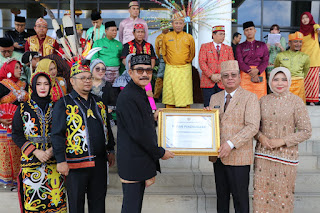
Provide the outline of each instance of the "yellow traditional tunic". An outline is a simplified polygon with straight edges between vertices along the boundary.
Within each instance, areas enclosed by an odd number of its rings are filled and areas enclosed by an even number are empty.
[[[303,52],[310,56],[310,68],[305,80],[306,101],[309,102],[318,102],[319,100],[319,79],[320,57],[320,49],[318,41],[318,35],[317,30],[320,26],[319,24],[314,24],[316,25],[313,25],[315,31],[314,36],[315,37],[313,40],[311,32],[309,35],[303,37],[303,42],[301,50],[301,52]]]
[[[159,57],[159,59],[162,54],[162,43],[163,43],[162,41],[165,34],[162,33],[158,36],[157,37],[155,41],[155,50],[158,57]]]
[[[193,103],[192,71],[192,67],[191,63],[195,55],[195,45],[193,37],[189,34],[185,32],[176,33],[175,31],[167,33],[163,38],[162,45],[162,52],[163,58],[166,64],[163,86],[163,104],[174,105],[177,107],[185,107]]]
[[[301,50],[301,52],[303,52],[309,55],[310,59],[310,67],[320,67],[320,50],[318,40],[318,34],[316,30],[319,28],[320,28],[320,24],[316,24],[313,26],[315,31],[314,35],[315,37],[313,40],[311,33],[308,35],[303,37],[303,42]]]

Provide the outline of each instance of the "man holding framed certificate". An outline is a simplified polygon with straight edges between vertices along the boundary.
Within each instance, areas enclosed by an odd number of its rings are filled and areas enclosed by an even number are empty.
[[[249,195],[248,191],[250,166],[253,162],[253,138],[257,133],[259,129],[260,117],[260,109],[258,99],[256,95],[240,87],[240,81],[241,81],[238,62],[235,60],[221,62],[221,77],[225,90],[211,96],[209,108],[211,109],[215,108],[219,108],[220,131],[220,148],[218,157],[209,157],[209,160],[213,162],[217,195],[217,209],[218,213],[224,213],[229,211],[230,194],[232,194],[235,211],[243,213],[249,213]]]
[[[155,182],[155,177],[160,168],[159,159],[167,160],[174,157],[173,153],[159,146],[158,148],[154,117],[144,88],[150,83],[153,70],[151,64],[151,57],[148,55],[139,55],[131,56],[129,73],[132,79],[119,95],[117,103],[118,135],[117,146],[117,154],[118,172],[122,183],[123,195],[122,213],[140,213],[141,211],[145,187],[149,186]]]

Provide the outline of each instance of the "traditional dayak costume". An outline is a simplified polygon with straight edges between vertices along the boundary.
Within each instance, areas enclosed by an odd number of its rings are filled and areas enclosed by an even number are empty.
[[[274,67],[285,67],[289,69],[291,73],[292,78],[291,81],[291,85],[289,91],[298,96],[306,103],[305,89],[305,85],[304,82],[310,67],[310,60],[308,55],[302,52],[298,51],[287,50],[289,51],[282,52],[278,54],[275,60]],[[289,36],[289,41],[298,40],[302,40],[303,38],[303,34],[299,32],[295,32],[297,33],[291,34]]]
[[[254,40],[253,42],[246,41],[242,43],[237,46],[237,58],[241,72],[241,87],[247,90],[256,94],[260,98],[267,94],[267,86],[266,75],[265,71],[268,65],[269,57],[269,53],[266,43]],[[248,72],[252,68],[256,68],[260,71],[258,74],[262,81],[255,83],[251,81],[251,77]],[[247,28],[256,26],[252,23],[254,22],[250,21],[243,24],[243,31]]]
[[[300,26],[300,32],[304,34],[303,41],[301,51],[309,55],[310,59],[310,68],[308,73],[305,79],[306,101],[309,102],[319,102],[319,81],[320,59],[320,49],[318,39],[318,30],[320,29],[320,25],[315,23],[312,15],[308,12],[304,12],[301,16],[301,19],[303,15],[307,15],[309,19],[309,23],[306,25],[304,25],[301,20]]]
[[[16,179],[19,173],[20,165],[20,160],[21,152],[18,146],[12,141],[11,128],[0,124],[0,148],[1,152],[0,157],[0,182],[7,184],[11,184],[16,182]],[[17,105],[20,103],[28,100],[29,96],[25,89],[26,87],[26,83],[21,81],[14,76],[14,71],[15,65],[20,62],[12,60],[7,62],[1,67],[0,72],[0,104],[10,103]]]
[[[64,177],[58,173],[56,167],[57,167],[55,158],[53,156],[51,141],[51,130],[53,103],[50,98],[50,93],[45,97],[39,97],[36,89],[37,79],[41,76],[45,77],[51,86],[50,76],[47,72],[39,70],[33,74],[31,81],[32,92],[30,100],[24,103],[21,103],[16,112],[13,121],[13,129],[12,133],[14,142],[21,148],[21,170],[19,176],[19,197],[21,213],[41,212],[46,213],[52,212],[67,213],[67,208],[64,181]],[[36,149],[48,152],[49,150],[52,154],[52,156],[47,162],[42,162],[33,154]]]
[[[52,141],[54,154],[58,163],[67,162],[70,170],[66,180],[66,185],[68,197],[69,209],[69,213],[84,213],[85,193],[88,199],[90,213],[96,213],[105,212],[105,201],[107,186],[107,151],[114,152],[114,141],[105,106],[99,97],[89,93],[87,100],[82,97],[74,90],[56,102],[53,112],[52,133]],[[89,67],[77,62],[71,67],[71,78],[82,72],[90,72]]]
[[[98,40],[93,44],[93,48],[98,47],[102,47],[102,50],[101,50],[94,55],[91,60],[93,60],[98,58],[102,60],[105,63],[106,67],[106,81],[113,83],[118,76],[119,78],[119,70],[121,63],[120,58],[122,51],[122,43],[118,41],[115,39],[111,39],[111,40],[106,37],[105,38]],[[105,25],[106,29],[110,27],[116,27],[116,25],[114,21],[109,21],[111,22],[106,22]]]
[[[25,51],[34,51],[39,52],[42,56],[46,56],[51,54],[55,54],[55,50],[59,51],[59,45],[54,38],[50,37],[51,36],[46,35],[46,37],[41,39],[37,36],[39,35],[35,35],[28,38],[26,43],[25,46]],[[39,25],[47,27],[47,22],[42,18],[38,18],[35,24],[35,26]]]

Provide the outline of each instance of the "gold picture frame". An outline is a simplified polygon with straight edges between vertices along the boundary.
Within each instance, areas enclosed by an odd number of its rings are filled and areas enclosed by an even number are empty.
[[[158,145],[175,153],[175,155],[182,156],[218,156],[218,151],[220,147],[219,109],[208,110],[198,109],[164,108],[166,109],[160,109],[158,117]]]

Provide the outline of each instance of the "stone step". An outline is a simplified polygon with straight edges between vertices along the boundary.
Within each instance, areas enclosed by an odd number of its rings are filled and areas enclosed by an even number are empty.
[[[189,193],[184,193],[183,190],[178,194],[171,191],[169,187],[164,193],[153,193],[148,191],[147,188],[144,198],[142,213],[161,213],[165,212],[170,213],[216,213],[216,195],[207,195],[190,191]],[[318,203],[320,202],[320,193],[295,193],[295,208],[294,213],[314,213],[319,211]],[[1,203],[0,208],[0,212],[13,213],[20,213],[17,193],[9,192],[0,192],[0,197]],[[122,194],[114,193],[109,189],[106,201],[106,213],[121,213],[122,198]],[[232,213],[233,213],[232,201],[230,207]],[[250,198],[250,206],[252,202]]]
[[[164,170],[161,174],[157,175],[155,184],[147,190],[153,193],[159,193],[168,189],[166,188],[171,188],[172,193],[176,188],[177,190],[176,194],[181,193],[183,189],[187,192],[194,190],[202,190],[206,194],[216,194],[214,176],[213,171],[204,173],[199,171],[184,171]],[[298,172],[297,174],[295,192],[300,193],[307,193],[305,192],[315,193],[320,192],[320,173],[314,172]],[[119,177],[116,173],[109,173],[109,184],[108,189],[116,193],[116,192],[121,193],[121,183]],[[253,172],[251,171],[249,191],[252,192],[253,188]]]
[[[188,170],[196,169],[200,170],[202,172],[210,172],[213,170],[213,166],[211,162],[208,161],[208,157],[204,156],[176,156],[174,157],[176,158],[165,161],[160,160],[161,168],[164,169],[174,169],[178,170],[176,171],[190,169]],[[298,171],[301,172],[320,172],[320,154],[318,155],[300,155],[299,159],[300,161],[298,167]]]

